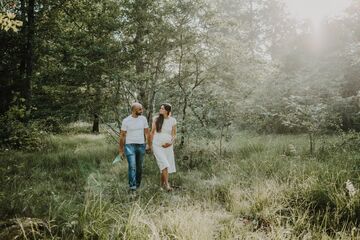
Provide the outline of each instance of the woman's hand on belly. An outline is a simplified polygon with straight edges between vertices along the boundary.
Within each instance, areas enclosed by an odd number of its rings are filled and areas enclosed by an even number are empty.
[[[167,148],[171,146],[173,144],[169,143],[166,143],[162,145],[163,148]]]

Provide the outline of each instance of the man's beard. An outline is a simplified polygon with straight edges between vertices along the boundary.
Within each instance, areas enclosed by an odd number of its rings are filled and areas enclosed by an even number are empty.
[[[137,117],[138,116],[142,115],[142,112],[136,112]]]

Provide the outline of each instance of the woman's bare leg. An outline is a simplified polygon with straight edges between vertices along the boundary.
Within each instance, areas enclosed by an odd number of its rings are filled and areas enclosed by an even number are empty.
[[[163,187],[168,191],[172,191],[172,189],[169,184],[168,179],[168,168],[166,168],[162,170],[161,177],[161,183],[162,187]]]

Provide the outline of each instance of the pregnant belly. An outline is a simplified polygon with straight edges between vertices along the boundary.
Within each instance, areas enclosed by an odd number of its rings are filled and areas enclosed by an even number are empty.
[[[156,134],[154,135],[153,144],[160,145],[162,145],[166,143],[171,143],[172,136],[167,134]]]

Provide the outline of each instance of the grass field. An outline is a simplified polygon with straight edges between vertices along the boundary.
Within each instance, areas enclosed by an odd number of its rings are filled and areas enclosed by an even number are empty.
[[[159,188],[159,171],[152,155],[146,155],[142,186],[135,199],[127,193],[127,162],[111,163],[117,153],[117,146],[110,142],[105,135],[82,134],[50,136],[45,140],[46,151],[31,153],[8,151],[1,153],[0,170],[1,189],[0,194],[0,239],[204,239],[359,239],[360,201],[359,185],[360,155],[358,135],[326,136],[319,138],[315,155],[308,154],[308,141],[306,135],[260,135],[242,132],[225,143],[223,154],[219,155],[218,142],[201,139],[190,141],[184,149],[176,149],[177,172],[169,177],[176,190],[168,194]]]

